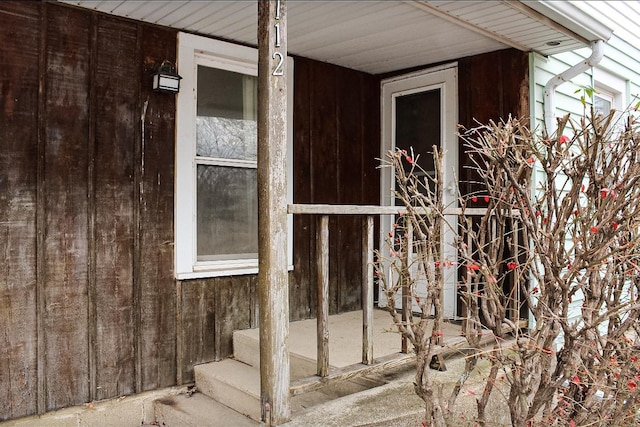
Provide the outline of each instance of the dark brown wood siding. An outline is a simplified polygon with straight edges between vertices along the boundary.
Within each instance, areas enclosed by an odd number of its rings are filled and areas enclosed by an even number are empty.
[[[253,275],[239,276],[197,280],[182,281],[179,287],[181,288],[179,305],[180,315],[180,344],[179,359],[181,383],[193,382],[193,365],[221,359],[233,355],[232,336],[234,330],[253,328],[258,327],[257,294],[257,276]]]
[[[498,121],[505,120],[510,116],[528,120],[530,114],[529,109],[529,73],[528,54],[514,49],[506,49],[500,51],[464,58],[458,61],[459,67],[459,123],[469,129],[478,126],[478,123],[486,123],[490,120]],[[463,195],[473,191],[481,191],[481,187],[470,183],[477,182],[477,178],[470,173],[470,165],[469,158],[461,145],[459,152],[461,183]]]
[[[39,313],[43,325],[42,346],[44,357],[40,362],[39,375],[44,375],[45,391],[45,409],[49,410],[89,400],[88,373],[88,265],[88,206],[89,158],[88,154],[90,51],[90,15],[74,9],[50,7],[46,6],[47,12],[43,21],[45,66],[44,91],[44,109],[41,113],[42,132],[40,167],[43,171],[38,180],[39,192],[38,209],[43,211],[38,226],[38,232],[43,234],[43,245],[39,250],[42,269],[38,271],[38,286],[44,311]]]
[[[177,299],[173,268],[173,237],[175,138],[175,96],[152,92],[152,71],[164,58],[175,63],[176,53],[176,33],[152,27],[142,27],[139,42],[140,47],[138,63],[141,62],[142,82],[137,114],[137,125],[144,124],[138,136],[141,140],[137,146],[138,152],[136,197],[139,202],[137,213],[136,258],[134,262],[136,282],[135,297],[139,305],[135,324],[137,336],[138,389],[148,390],[175,384],[177,372],[176,359],[176,309]]]
[[[3,110],[0,116],[0,230],[0,246],[5,251],[0,274],[0,400],[5,403],[0,410],[0,421],[77,404],[176,384],[176,293],[172,270],[174,129],[175,101],[172,96],[151,93],[151,69],[164,59],[175,60],[177,33],[72,7],[43,2],[1,2],[0,7],[0,84]]]
[[[344,68],[296,57],[295,66],[294,154],[294,202],[299,203],[353,204],[378,204],[380,199],[379,180],[376,159],[380,154],[379,117],[379,80],[373,76]],[[330,312],[350,311],[361,307],[361,217],[331,217],[330,222]],[[316,217],[297,216],[295,220],[294,236],[295,262],[294,279],[290,296],[293,319],[315,314],[315,235]]]
[[[135,391],[134,337],[133,276],[133,252],[135,232],[134,212],[136,207],[135,200],[134,172],[136,163],[135,136],[138,125],[136,118],[139,81],[130,78],[139,74],[138,63],[130,59],[137,57],[137,27],[133,24],[125,25],[115,20],[102,17],[98,21],[98,25],[93,27],[92,42],[97,46],[93,71],[91,90],[95,92],[91,98],[92,122],[90,141],[96,142],[88,148],[92,178],[89,184],[92,217],[89,228],[93,247],[90,251],[90,308],[94,315],[89,317],[96,334],[92,343],[90,357],[95,360],[95,370],[91,379],[91,388],[95,390],[95,398],[99,399],[120,394],[129,394]]]
[[[163,60],[176,61],[176,31],[50,2],[0,2],[0,248],[4,251],[0,261],[0,398],[0,421],[71,405],[193,381],[192,365],[231,356],[233,330],[257,326],[256,277],[251,275],[176,282],[173,273],[173,244],[175,117],[175,97],[151,92],[151,70]],[[294,201],[300,203],[378,204],[380,193],[378,163],[380,144],[380,77],[302,58],[296,58],[294,98]],[[460,119],[466,125],[473,118],[502,117],[510,111],[523,116],[527,56],[510,50],[460,61]],[[330,297],[332,313],[361,308],[361,226],[358,218],[333,218],[330,227]],[[316,315],[315,217],[297,215],[294,221],[294,269],[290,274],[290,304],[292,321]]]
[[[0,7],[0,163],[0,283],[0,403],[0,420],[23,416],[34,412],[37,398],[37,338],[38,318],[36,314],[36,225],[37,205],[36,201],[38,145],[38,91],[39,9],[24,4],[12,3]]]
[[[465,128],[470,129],[476,127],[480,123],[484,124],[492,120],[497,122],[512,117],[522,119],[529,124],[529,75],[528,54],[512,49],[508,49],[466,58],[459,61],[459,121]],[[484,188],[477,173],[473,172],[471,160],[462,145],[459,152],[461,188],[462,194],[482,194]],[[457,314],[463,316],[465,310],[463,302],[458,297],[457,302]],[[477,202],[473,203],[474,207],[482,207],[487,205],[480,196]],[[513,285],[510,278],[505,287],[509,288]],[[523,303],[521,314],[527,310]]]

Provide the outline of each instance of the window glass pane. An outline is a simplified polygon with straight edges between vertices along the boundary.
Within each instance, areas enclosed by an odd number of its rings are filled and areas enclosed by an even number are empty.
[[[257,161],[257,80],[255,76],[250,76],[239,73],[198,65],[197,78],[196,156]]]
[[[203,261],[248,258],[257,258],[258,246],[258,239],[257,222],[258,218],[257,197],[257,169],[197,165],[197,261]]]
[[[596,115],[601,115],[606,116],[610,113],[612,106],[612,102],[604,97],[602,96],[594,95],[593,99],[593,103],[594,109]]]

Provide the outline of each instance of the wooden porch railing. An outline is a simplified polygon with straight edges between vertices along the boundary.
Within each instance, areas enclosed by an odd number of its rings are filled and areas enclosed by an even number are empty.
[[[363,260],[362,264],[363,272],[362,294],[363,318],[362,365],[371,365],[373,361],[373,280],[374,216],[385,215],[396,215],[400,208],[392,206],[336,205],[293,204],[288,207],[288,214],[309,214],[319,216],[318,227],[316,231],[317,267],[318,282],[317,331],[317,376],[322,377],[327,377],[329,373],[329,332],[328,328],[329,306],[328,296],[329,286],[329,215],[358,215],[367,217],[363,224]]]
[[[287,213],[297,215],[314,215],[318,217],[318,225],[316,230],[317,274],[317,376],[297,381],[291,385],[291,393],[294,395],[309,391],[319,387],[328,379],[346,379],[364,371],[371,372],[391,366],[397,366],[412,361],[412,356],[407,354],[408,346],[404,337],[401,344],[401,352],[405,353],[404,357],[389,357],[374,364],[373,351],[373,301],[374,279],[373,267],[374,239],[374,217],[406,213],[406,208],[398,206],[355,205],[289,204]],[[363,313],[362,363],[345,368],[329,373],[329,331],[328,327],[329,307],[329,215],[356,215],[366,217],[363,222],[362,297]],[[403,294],[402,303],[403,319],[408,319],[412,301]],[[486,214],[486,208],[467,208],[464,212],[464,216],[481,216]],[[462,208],[445,209],[444,215],[463,215]],[[430,214],[427,210],[423,214]]]

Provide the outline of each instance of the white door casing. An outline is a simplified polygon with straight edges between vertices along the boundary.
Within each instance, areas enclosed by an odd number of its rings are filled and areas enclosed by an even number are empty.
[[[382,118],[381,158],[384,159],[388,150],[394,150],[396,146],[396,104],[399,97],[439,90],[440,116],[440,139],[439,144],[443,157],[443,169],[445,188],[443,199],[444,207],[457,207],[458,145],[456,130],[458,119],[457,86],[457,62],[388,79],[382,81],[382,98],[381,102]],[[444,269],[445,276],[443,310],[445,318],[456,318],[456,296],[457,270],[453,268]],[[457,254],[453,244],[457,227],[457,216],[446,216],[449,226],[443,227],[441,242],[442,260],[457,261]],[[381,168],[381,203],[392,206],[396,203],[393,193],[395,183],[392,168]],[[385,250],[385,239],[392,227],[395,218],[388,216],[382,218],[380,230],[380,249]],[[379,306],[386,306],[387,300],[381,288],[379,298]],[[423,294],[420,285],[424,290],[425,283],[421,282],[416,290],[418,294]],[[419,310],[414,301],[414,311]]]

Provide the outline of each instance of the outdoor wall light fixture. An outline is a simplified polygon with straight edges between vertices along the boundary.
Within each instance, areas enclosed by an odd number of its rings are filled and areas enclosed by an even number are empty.
[[[181,78],[177,73],[174,66],[170,61],[164,60],[155,73],[153,77],[153,90],[158,92],[169,93],[178,93]]]

